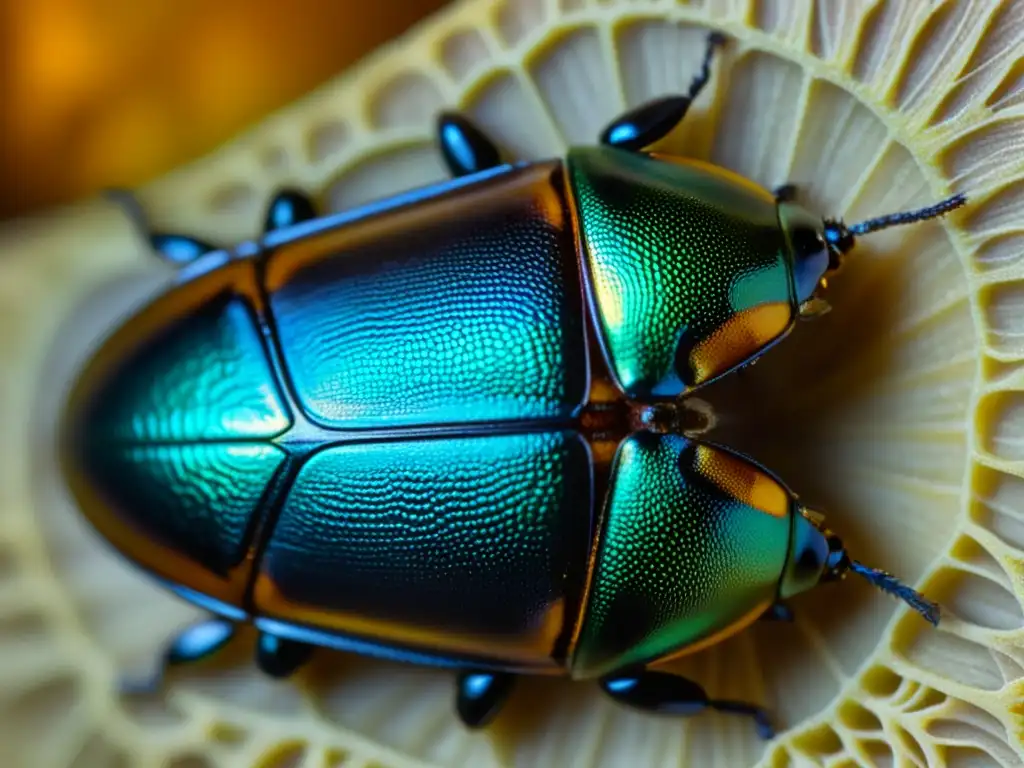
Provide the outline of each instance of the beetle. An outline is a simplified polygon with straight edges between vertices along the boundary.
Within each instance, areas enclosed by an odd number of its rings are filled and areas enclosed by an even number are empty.
[[[852,560],[838,537],[770,470],[688,428],[688,396],[756,358],[785,337],[800,315],[821,312],[824,280],[863,233],[940,215],[965,203],[959,195],[930,207],[850,225],[816,216],[796,203],[789,185],[773,193],[721,167],[646,150],[678,125],[707,82],[722,36],[713,32],[689,92],[647,103],[611,122],[596,146],[572,148],[564,159],[511,163],[469,119],[447,112],[438,119],[439,147],[455,178],[321,218],[307,196],[288,188],[271,200],[260,239],[224,249],[185,235],[146,231],[154,251],[182,267],[176,282],[112,332],[80,372],[68,397],[61,436],[61,466],[76,502],[95,529],[129,560],[211,615],[170,642],[160,667],[201,659],[223,647],[244,622],[258,630],[256,662],[267,675],[288,677],[320,646],[456,670],[456,713],[471,728],[491,722],[519,675],[548,674],[595,681],[615,700],[646,711],[689,715],[709,708],[748,716],[764,738],[774,733],[768,713],[752,703],[711,699],[698,684],[659,669],[660,662],[713,645],[761,618],[791,619],[786,599],[853,571],[903,600],[936,625],[940,608],[890,575]]]

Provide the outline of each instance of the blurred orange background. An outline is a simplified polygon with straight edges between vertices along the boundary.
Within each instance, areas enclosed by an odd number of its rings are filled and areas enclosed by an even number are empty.
[[[0,96],[0,161],[5,182],[0,188],[0,218],[10,218],[89,195],[111,185],[134,186],[211,150],[269,112],[306,93],[441,6],[447,0],[386,0],[379,2],[341,0],[0,0],[0,47],[5,76]]]

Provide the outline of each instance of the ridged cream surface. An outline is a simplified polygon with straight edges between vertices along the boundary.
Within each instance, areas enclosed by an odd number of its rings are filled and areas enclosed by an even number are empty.
[[[623,711],[586,684],[526,680],[490,732],[468,733],[455,722],[450,674],[323,653],[296,681],[271,683],[254,672],[248,635],[223,660],[172,674],[165,695],[141,704],[113,694],[117,675],[148,668],[165,638],[196,614],[110,554],[74,512],[51,459],[55,409],[71,371],[118,313],[165,277],[119,209],[106,202],[83,203],[0,232],[0,749],[4,768],[58,768],[92,766],[391,768],[411,766],[907,766],[1021,766],[1024,752],[1024,2],[831,1],[464,0],[369,60],[206,158],[138,192],[156,224],[224,242],[255,235],[272,189],[286,183],[312,190],[333,211],[444,176],[432,140],[432,116],[441,107],[463,107],[521,160],[561,155],[570,144],[592,142],[607,120],[631,104],[686,87],[701,57],[703,29],[711,25],[733,36],[708,90],[664,149],[720,163],[769,187],[794,181],[809,205],[850,222],[966,192],[970,206],[944,220],[867,237],[828,291],[833,312],[805,325],[754,369],[708,392],[721,418],[718,439],[754,454],[828,517],[857,558],[899,573],[948,608],[937,631],[883,595],[851,579],[795,601],[795,625],[762,625],[678,665],[719,697],[752,699],[776,710],[783,729],[775,741],[760,744],[748,722],[715,714],[679,721]]]

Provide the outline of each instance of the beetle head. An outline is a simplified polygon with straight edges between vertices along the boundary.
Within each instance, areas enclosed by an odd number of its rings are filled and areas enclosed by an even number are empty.
[[[790,202],[781,202],[778,206],[779,219],[783,227],[793,257],[792,268],[798,303],[802,305],[813,300],[826,274],[839,266],[839,252],[829,244],[827,237],[827,222],[796,203]]]
[[[793,256],[793,272],[798,302],[804,315],[817,314],[827,310],[827,305],[816,297],[818,290],[824,287],[826,274],[840,268],[844,256],[853,249],[857,237],[891,227],[938,217],[965,204],[966,195],[957,194],[931,206],[874,218],[849,226],[837,219],[821,219],[799,205],[787,200],[778,203],[779,217]]]
[[[799,513],[794,515],[794,519],[790,551],[779,589],[779,598],[785,598],[806,591],[820,584],[844,579],[848,573],[853,572],[861,576],[878,588],[901,599],[935,626],[939,622],[940,607],[887,572],[866,566],[850,558],[841,539],[824,526],[824,517],[819,513],[804,507],[799,507]]]
[[[843,578],[848,569],[849,560],[841,539],[824,526],[824,517],[815,511],[800,506],[798,514],[794,514],[791,545],[785,572],[780,587],[780,597],[785,598],[810,589],[823,582],[834,581]]]

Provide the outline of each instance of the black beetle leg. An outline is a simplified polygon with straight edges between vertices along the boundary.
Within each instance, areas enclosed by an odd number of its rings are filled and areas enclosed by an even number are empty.
[[[662,672],[640,671],[608,676],[601,681],[601,687],[609,696],[618,702],[648,712],[684,716],[692,716],[708,709],[747,716],[752,719],[759,735],[765,739],[772,739],[775,733],[767,712],[758,706],[742,702],[709,699],[703,688],[699,684],[682,677]]]
[[[639,151],[665,137],[684,119],[689,107],[709,81],[711,66],[715,50],[725,43],[726,37],[720,33],[709,33],[701,70],[694,78],[686,95],[679,94],[665,97],[648,102],[628,111],[611,122],[600,135],[600,143],[632,151]]]
[[[283,189],[278,192],[269,204],[264,221],[264,233],[281,229],[316,218],[317,213],[314,205],[309,196],[297,190],[291,189]]]
[[[274,678],[284,678],[289,677],[308,661],[312,653],[313,646],[303,643],[275,636],[265,632],[261,632],[258,638],[256,650],[256,663],[260,670],[267,675]]]
[[[437,139],[447,167],[454,177],[461,177],[499,166],[503,163],[500,151],[496,145],[487,135],[464,116],[451,112],[443,112],[437,119]]]
[[[179,633],[169,644],[152,676],[141,680],[123,680],[119,686],[122,694],[133,695],[156,693],[161,687],[166,670],[171,667],[194,662],[210,657],[227,645],[236,633],[236,626],[231,622],[222,618],[210,618],[191,625]]]
[[[765,621],[793,622],[795,618],[794,614],[791,608],[782,602],[776,602],[765,611],[759,619]]]
[[[456,711],[462,722],[469,728],[479,728],[485,726],[493,720],[510,695],[515,683],[515,675],[502,672],[464,671],[459,674],[457,680],[457,690]]]
[[[794,184],[789,183],[776,187],[773,191],[774,197],[778,203],[795,201],[798,194],[798,187]]]
[[[144,211],[133,193],[124,189],[111,189],[106,191],[106,196],[114,202],[120,205],[154,250],[166,261],[179,266],[187,264],[210,252],[217,250],[216,246],[187,235],[156,232],[152,231]]]

